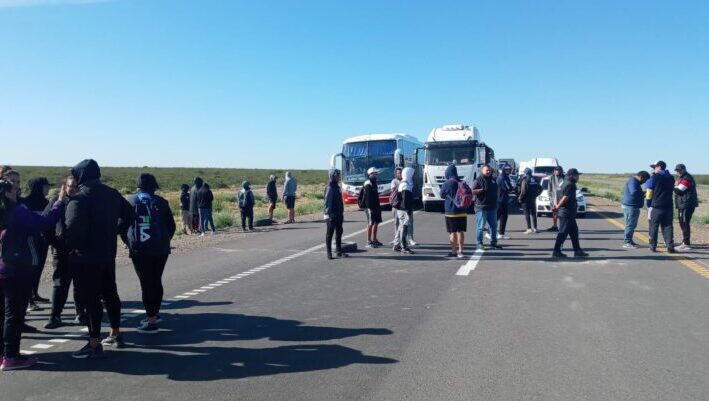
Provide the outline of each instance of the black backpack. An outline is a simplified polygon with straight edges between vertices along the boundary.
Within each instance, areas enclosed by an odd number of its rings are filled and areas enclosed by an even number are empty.
[[[249,195],[251,194],[251,190],[247,190],[249,191],[240,192],[238,199],[239,207],[243,209],[248,207],[253,206],[253,202],[250,196]]]
[[[367,207],[367,197],[366,190],[367,192],[366,186],[363,185],[358,194],[357,202],[360,209],[366,209]]]
[[[141,192],[137,194],[135,198],[134,215],[134,221],[128,231],[128,237],[131,249],[133,251],[141,253],[159,253],[163,251],[161,248],[163,238],[165,234],[159,220],[160,218],[160,211],[157,200],[153,195]]]

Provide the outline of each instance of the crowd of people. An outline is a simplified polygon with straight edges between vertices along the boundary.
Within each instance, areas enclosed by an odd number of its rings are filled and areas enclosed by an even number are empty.
[[[75,316],[74,323],[88,327],[88,342],[71,356],[80,359],[94,359],[103,356],[103,347],[122,347],[124,343],[121,331],[121,303],[116,283],[117,238],[121,238],[127,248],[139,282],[146,314],[136,331],[143,334],[154,334],[160,331],[160,309],[163,296],[162,275],[170,253],[170,243],[177,229],[169,203],[155,192],[160,188],[155,175],[144,173],[137,178],[135,194],[125,198],[117,191],[101,182],[101,171],[95,160],[87,159],[77,164],[65,179],[56,196],[47,199],[51,185],[46,178],[34,178],[29,181],[30,195],[21,198],[21,175],[9,166],[2,166],[0,177],[0,370],[24,369],[36,363],[36,358],[20,355],[21,332],[37,330],[25,323],[26,312],[39,309],[38,303],[51,301],[41,297],[38,291],[41,273],[51,249],[53,270],[50,318],[44,328],[54,329],[63,325],[61,317],[73,282]],[[525,216],[528,235],[537,232],[535,199],[541,192],[540,180],[527,168],[514,189],[510,178],[511,168],[506,165],[496,178],[492,166],[485,165],[471,187],[459,177],[455,165],[449,165],[440,191],[444,201],[444,219],[450,245],[449,258],[463,258],[468,214],[475,210],[477,251],[502,249],[498,241],[511,238],[506,234],[511,194],[515,194]],[[622,203],[625,219],[624,248],[637,248],[633,239],[641,207],[648,206],[650,251],[657,252],[658,230],[662,230],[668,252],[691,249],[690,221],[698,203],[696,182],[683,164],[676,165],[677,178],[672,177],[664,161],[651,164],[652,172],[640,171],[626,182]],[[578,170],[558,167],[550,180],[549,193],[552,202],[553,224],[549,231],[558,231],[551,257],[565,258],[562,245],[570,236],[575,258],[588,257],[581,247],[576,219]],[[394,219],[393,251],[407,255],[414,254],[414,168],[396,168],[389,198]],[[215,232],[211,210],[214,197],[207,183],[197,176],[192,187],[181,185],[180,203],[182,232],[186,234]],[[326,254],[328,259],[350,256],[342,248],[344,213],[340,170],[332,169],[324,196],[324,218],[326,222]],[[378,239],[378,227],[382,220],[377,168],[371,167],[357,200],[367,217],[367,248],[384,246]],[[255,197],[248,181],[244,181],[237,197],[243,231],[253,230]],[[282,195],[288,211],[287,223],[295,222],[296,179],[287,172]],[[271,175],[265,189],[271,219],[278,200],[275,176]],[[678,210],[683,243],[676,247],[673,238],[674,207]],[[109,335],[101,339],[101,323],[105,307],[109,322]],[[485,248],[484,237],[490,240],[489,246]],[[331,249],[334,236],[335,252]]]

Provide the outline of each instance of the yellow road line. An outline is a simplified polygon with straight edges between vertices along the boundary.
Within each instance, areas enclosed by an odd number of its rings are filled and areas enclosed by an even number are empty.
[[[683,255],[675,254],[670,254],[665,251],[657,250],[675,259],[680,263],[702,276],[709,279],[709,270],[690,258]],[[594,208],[595,209],[589,210],[600,215],[608,222],[621,229],[625,229],[625,225],[613,218],[609,217],[605,213]],[[649,244],[649,237],[644,234],[636,232],[634,236],[643,242]]]

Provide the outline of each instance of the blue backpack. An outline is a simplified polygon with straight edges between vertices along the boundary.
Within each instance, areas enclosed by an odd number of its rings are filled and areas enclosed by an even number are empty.
[[[161,248],[163,236],[165,235],[159,221],[160,214],[160,210],[153,195],[141,192],[137,194],[135,198],[134,215],[134,221],[128,231],[128,237],[131,250],[140,253],[159,253],[163,251]]]

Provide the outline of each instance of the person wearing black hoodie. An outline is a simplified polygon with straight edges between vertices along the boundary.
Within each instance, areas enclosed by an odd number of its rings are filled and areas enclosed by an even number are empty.
[[[48,204],[47,196],[49,192],[50,184],[46,177],[39,177],[28,180],[28,187],[30,191],[29,195],[21,199],[21,202],[31,211],[37,214],[43,214]],[[39,235],[36,239],[39,255],[39,273],[33,285],[30,301],[28,309],[32,311],[38,311],[42,309],[36,304],[40,302],[44,303],[49,302],[49,299],[44,298],[39,295],[38,290],[41,277],[48,254],[48,249],[49,245],[43,236]]]
[[[115,261],[117,249],[117,236],[125,231],[133,219],[133,211],[127,200],[116,190],[100,182],[101,173],[98,164],[90,158],[77,164],[72,170],[72,176],[76,179],[79,189],[78,193],[69,200],[66,211],[66,244],[69,251],[69,261],[75,271],[75,282],[82,302],[86,307],[88,318],[89,340],[85,346],[71,355],[75,358],[82,359],[100,358],[103,354],[103,345],[121,347],[120,325],[121,303],[117,290],[115,275]],[[100,342],[102,316],[103,312],[102,301],[106,308],[110,323],[110,334],[104,341]]]
[[[137,182],[138,192],[129,198],[129,202],[133,208],[135,220],[128,228],[124,240],[128,246],[130,256],[141,285],[142,299],[146,312],[147,317],[136,330],[141,334],[154,334],[159,331],[158,322],[158,316],[164,292],[162,282],[162,277],[167,260],[170,253],[170,242],[176,230],[176,226],[171,210],[167,201],[154,192],[160,187],[155,177],[151,174],[140,174]]]
[[[201,177],[198,176],[194,178],[193,185],[189,192],[189,211],[191,215],[192,223],[192,232],[200,232],[201,226],[201,221],[199,215],[197,201],[198,192],[201,188],[204,182]]]
[[[254,231],[253,223],[255,199],[252,190],[251,190],[249,181],[243,181],[242,185],[242,189],[237,197],[240,211],[241,219],[242,230],[247,232],[247,219],[248,221],[248,230]]]
[[[399,206],[396,210],[396,216],[398,223],[397,240],[393,250],[405,254],[414,254],[414,252],[410,249],[408,239],[411,226],[411,221],[410,217],[413,213],[414,205],[413,191],[414,183],[413,184],[414,168],[407,167],[402,170],[402,179],[398,186],[393,190],[397,191],[400,202]]]
[[[52,263],[54,270],[53,275],[52,310],[48,321],[44,327],[46,329],[55,329],[63,325],[61,315],[67,300],[70,286],[73,280],[72,275],[73,273],[68,260],[68,253],[65,241],[65,229],[66,225],[64,216],[62,216],[55,226],[54,230],[50,231],[45,234],[47,241],[51,246],[52,256]],[[87,319],[85,309],[81,303],[76,286],[74,285],[73,297],[76,313],[75,324],[86,324]],[[74,177],[70,176],[65,179],[64,187],[66,187],[64,203],[68,203],[69,198],[75,195],[78,191],[78,186]],[[50,201],[45,210],[44,215],[48,214],[60,197],[54,196]]]
[[[201,187],[198,191],[196,197],[197,208],[198,208],[200,219],[200,227],[201,235],[204,236],[204,233],[209,229],[207,228],[211,225],[212,234],[216,234],[212,213],[212,206],[214,197],[209,185],[207,183],[203,183]]]
[[[190,207],[191,206],[190,199],[190,193],[189,195],[190,187],[186,184],[182,184],[181,187],[180,202],[181,220],[182,226],[181,230],[184,235],[189,235],[193,233],[192,216],[191,218]]]
[[[340,182],[341,174],[339,169],[332,169],[329,173],[329,182],[324,195],[325,206],[324,213],[324,218],[327,222],[326,241],[327,259],[333,260],[332,251],[332,240],[333,234],[335,234],[336,250],[337,257],[348,257],[348,255],[342,252],[342,240],[344,216],[344,204],[342,199],[342,195],[340,187]]]

